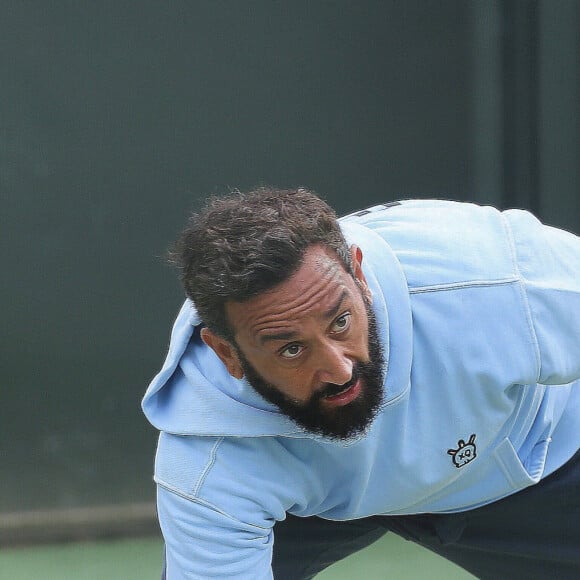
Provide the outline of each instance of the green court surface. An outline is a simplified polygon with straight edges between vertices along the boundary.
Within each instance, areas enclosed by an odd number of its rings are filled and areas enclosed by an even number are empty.
[[[8,549],[0,550],[0,580],[159,580],[159,573],[162,547],[161,540],[156,539],[141,539]],[[431,553],[399,538],[392,534],[388,534],[372,546],[329,568],[317,576],[317,580],[351,580],[355,578],[374,580],[401,578],[411,580],[466,580],[474,578],[462,570]]]

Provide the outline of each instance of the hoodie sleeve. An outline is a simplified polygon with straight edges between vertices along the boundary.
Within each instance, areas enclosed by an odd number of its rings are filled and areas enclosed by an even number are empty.
[[[580,379],[580,238],[569,232],[544,225],[527,212],[518,210],[504,212],[513,240],[517,268],[521,277],[529,309],[530,320],[536,340],[536,349],[540,370],[537,382],[546,385],[563,385]]]
[[[260,527],[239,521],[208,503],[184,497],[165,487],[158,485],[158,515],[165,542],[166,558],[166,580],[206,580],[210,578],[272,580],[271,564],[273,533],[271,527]]]

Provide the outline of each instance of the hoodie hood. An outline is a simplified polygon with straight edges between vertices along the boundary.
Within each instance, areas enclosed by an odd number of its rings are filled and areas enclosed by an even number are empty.
[[[162,368],[149,385],[142,403],[144,413],[153,426],[164,432],[180,435],[221,436],[283,436],[305,438],[319,438],[298,426],[254,391],[247,381],[233,378],[210,348],[200,338],[202,323],[192,302],[186,299],[173,326],[168,354]],[[379,334],[383,342],[385,373],[385,405],[393,402],[403,395],[409,386],[412,346],[410,305],[407,287],[402,269],[392,250],[380,235],[359,224],[341,221],[341,226],[348,243],[358,245],[363,253],[363,270],[373,297],[372,307],[376,315]],[[394,334],[397,338],[394,345],[391,338]]]

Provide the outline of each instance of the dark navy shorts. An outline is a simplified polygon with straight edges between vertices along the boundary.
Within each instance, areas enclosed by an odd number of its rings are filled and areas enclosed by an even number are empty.
[[[372,543],[389,531],[393,532],[430,550],[453,562],[480,579],[541,580],[551,579],[566,580],[580,580],[580,451],[574,457],[558,470],[537,484],[501,500],[480,508],[455,514],[427,514],[404,516],[377,516],[345,522],[334,522],[315,517],[303,518],[288,516],[286,520],[276,524],[273,567],[275,580],[304,580],[312,578],[323,569]],[[385,552],[385,562],[390,557]]]

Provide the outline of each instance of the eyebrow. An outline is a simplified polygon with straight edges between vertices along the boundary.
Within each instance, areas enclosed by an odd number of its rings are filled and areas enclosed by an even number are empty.
[[[330,318],[336,315],[348,294],[346,290],[343,290],[340,296],[335,304],[330,308],[323,313],[324,318]]]
[[[291,332],[284,332],[271,334],[263,335],[259,338],[261,344],[265,344],[267,342],[272,341],[287,340],[291,340],[297,337],[297,333],[293,331]]]
[[[287,332],[282,332],[262,335],[259,340],[262,345],[270,341],[291,340],[295,339],[298,335],[298,333],[294,331],[289,331]],[[341,307],[348,294],[347,290],[343,290],[335,304],[323,313],[323,318],[330,318],[335,316]]]

